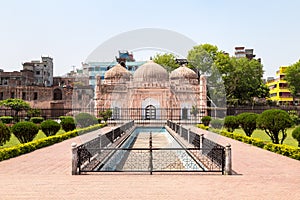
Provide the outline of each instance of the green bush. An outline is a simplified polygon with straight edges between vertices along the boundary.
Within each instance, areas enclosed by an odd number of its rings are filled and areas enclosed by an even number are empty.
[[[298,147],[300,147],[300,126],[298,127],[297,127],[293,130],[292,135],[293,138],[298,141]]]
[[[10,130],[9,129],[6,125],[1,122],[0,123],[0,146],[1,146],[6,143],[6,142],[10,140],[11,134]]]
[[[4,124],[8,124],[12,123],[13,119],[13,117],[11,116],[1,116],[0,119]]]
[[[110,109],[107,110],[98,112],[100,113],[99,114],[100,119],[104,120],[105,124],[106,123],[108,119],[112,117],[112,110]]]
[[[210,123],[212,128],[219,129],[221,129],[223,127],[224,121],[223,119],[212,119]]]
[[[97,124],[98,124],[98,121],[96,117],[87,113],[79,113],[79,114],[75,116],[75,119],[78,126],[82,128]]]
[[[226,116],[224,122],[224,127],[226,127],[229,132],[232,132],[239,127],[239,124],[238,120],[236,116]]]
[[[259,115],[255,113],[245,112],[246,113],[242,113],[237,116],[238,122],[244,131],[247,136],[250,138],[253,132],[256,128],[256,120],[258,116]]]
[[[67,132],[70,131],[74,130],[76,127],[74,119],[71,117],[67,117],[63,119],[60,123],[63,130]]]
[[[17,138],[20,142],[21,143],[26,143],[32,141],[37,134],[39,130],[38,126],[32,122],[28,122],[24,121],[25,122],[19,122],[15,124],[11,127],[11,130],[13,133]]]
[[[205,126],[204,124],[197,124],[197,127],[204,130],[208,130],[209,128],[209,126]]]
[[[36,124],[39,124],[43,122],[44,120],[44,118],[42,117],[32,117],[31,116],[30,121]]]
[[[273,143],[277,144],[281,143],[281,145],[287,136],[286,130],[293,125],[293,123],[289,115],[286,111],[277,109],[269,109],[271,110],[266,110],[261,113],[258,117],[256,121],[258,128],[262,128],[271,139]],[[282,136],[281,139],[279,138],[280,132]]]
[[[63,141],[70,138],[75,137],[78,135],[78,131],[83,133],[95,130],[103,127],[107,124],[100,124],[82,129],[67,132],[63,134],[59,135],[52,136],[36,140],[28,143],[22,144],[12,147],[0,149],[0,161],[7,159],[9,159],[23,154],[31,152],[37,149],[52,145],[53,144]]]
[[[75,119],[71,116],[61,116],[58,118],[62,121],[64,119],[68,118]]]
[[[288,111],[288,113],[294,125],[299,125],[300,123],[300,119],[298,115],[298,112],[295,110],[292,110]]]
[[[209,126],[209,124],[212,119],[210,116],[205,116],[201,118],[201,122],[205,125],[203,126]]]
[[[55,121],[51,120],[47,120],[41,123],[41,128],[43,132],[44,132],[47,137],[50,136],[55,135],[60,129],[60,124]]]
[[[246,143],[251,144],[258,147],[263,148],[270,151],[283,155],[287,156],[294,159],[300,160],[300,148],[290,146],[286,145],[276,144],[264,142],[263,140],[255,138],[253,138],[239,134],[235,133],[231,133],[226,131],[221,131],[220,134],[227,137]]]

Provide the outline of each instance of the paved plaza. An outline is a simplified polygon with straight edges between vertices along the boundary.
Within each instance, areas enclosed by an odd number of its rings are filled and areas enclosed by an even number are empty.
[[[157,200],[164,199],[272,199],[300,199],[300,162],[262,149],[209,132],[194,128],[194,131],[203,132],[207,138],[213,139],[223,145],[230,143],[232,146],[233,165],[234,175],[228,176],[203,174],[176,174],[168,173],[160,174],[154,173],[153,175],[136,173],[130,174],[126,173],[110,174],[104,174],[98,173],[94,174],[73,176],[71,174],[71,145],[74,141],[79,144],[89,136],[80,136],[15,158],[0,162],[0,199],[112,199],[153,199]],[[91,137],[108,131],[111,127],[106,127],[102,129],[89,134]]]

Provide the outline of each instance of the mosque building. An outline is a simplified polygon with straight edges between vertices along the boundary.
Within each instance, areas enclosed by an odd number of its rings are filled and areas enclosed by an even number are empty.
[[[203,75],[199,77],[193,70],[183,65],[169,73],[164,67],[150,60],[138,68],[132,75],[125,67],[118,64],[111,68],[105,74],[103,81],[99,75],[96,80],[95,97],[95,103],[96,111],[111,109],[113,113],[112,119],[117,120],[124,120],[128,119],[141,120],[189,120],[194,117],[196,118],[207,115],[206,79]],[[196,108],[197,112],[192,111]]]

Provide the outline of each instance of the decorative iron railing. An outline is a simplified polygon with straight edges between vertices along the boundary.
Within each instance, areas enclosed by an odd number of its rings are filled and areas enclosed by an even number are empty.
[[[169,120],[167,122],[167,126],[177,133],[185,140],[190,144],[194,145],[193,146],[201,148],[202,151],[202,155],[207,157],[208,158],[217,165],[219,166],[223,166],[224,168],[225,159],[225,155],[224,157],[225,151],[225,147],[213,141],[203,137],[196,133],[195,133],[189,129],[183,127],[176,123]]]

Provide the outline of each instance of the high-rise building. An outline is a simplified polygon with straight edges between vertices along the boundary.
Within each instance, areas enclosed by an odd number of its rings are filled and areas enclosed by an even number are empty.
[[[240,58],[246,57],[247,58],[250,60],[254,59],[256,55],[254,53],[254,49],[247,49],[244,47],[235,47],[235,53],[234,51],[235,57]],[[260,58],[256,59],[260,62],[261,60]]]

